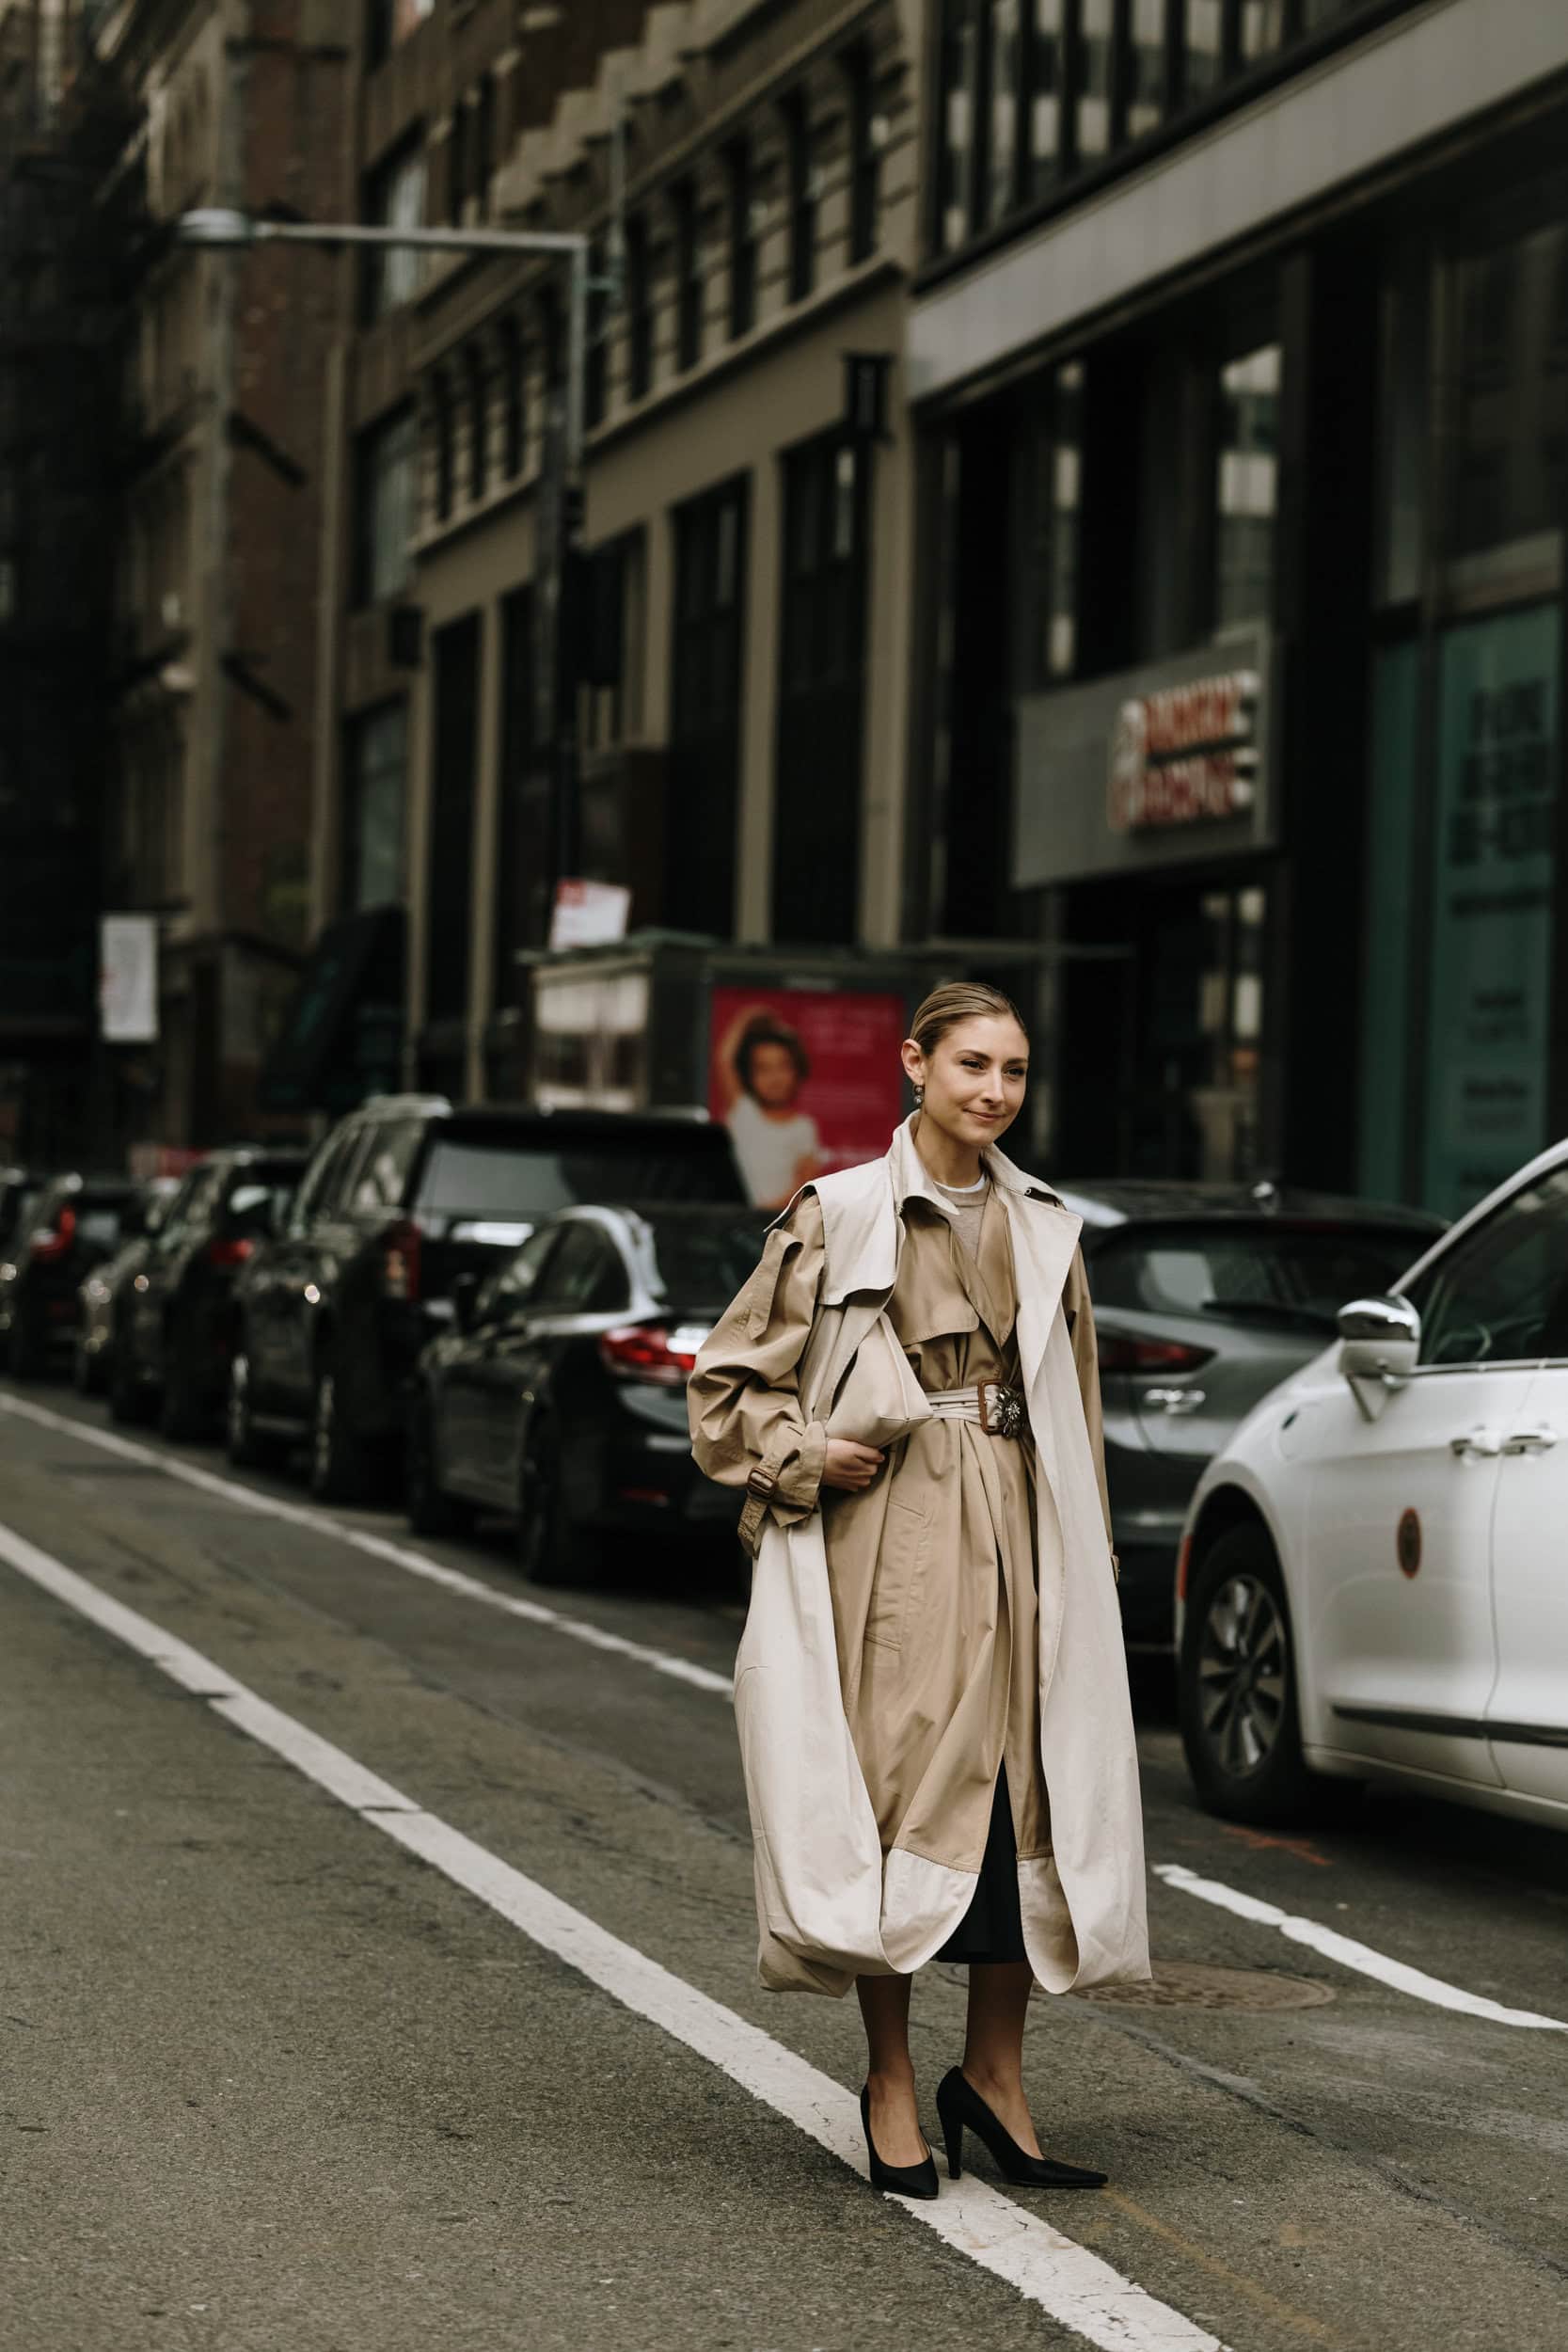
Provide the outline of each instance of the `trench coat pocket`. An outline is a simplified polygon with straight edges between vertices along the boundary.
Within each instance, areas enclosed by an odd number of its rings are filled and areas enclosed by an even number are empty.
[[[863,1635],[866,1642],[895,1651],[902,1649],[911,1613],[925,1577],[930,1536],[930,1508],[889,1496]]]

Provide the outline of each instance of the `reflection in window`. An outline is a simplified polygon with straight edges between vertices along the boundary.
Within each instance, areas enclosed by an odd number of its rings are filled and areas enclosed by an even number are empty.
[[[1064,0],[1034,0],[1034,29],[1027,55],[1028,166],[1027,196],[1037,197],[1051,188],[1063,167],[1062,106]]]
[[[347,912],[400,902],[404,896],[404,818],[407,759],[406,705],[400,700],[360,716],[350,731],[343,900]]]
[[[1132,0],[1130,22],[1131,53],[1129,62],[1126,135],[1135,138],[1157,127],[1164,116],[1165,101],[1165,0]]]
[[[1021,620],[1014,659],[1018,692],[1037,691],[1072,678],[1077,665],[1077,611],[1081,490],[1081,447],[1084,370],[1081,361],[1063,363],[1043,380],[1028,430],[1020,439],[1018,494],[1020,574],[1015,607]]]
[[[987,145],[984,226],[1002,220],[1016,202],[1015,185],[1019,154],[1019,94],[1022,64],[1021,40],[1022,0],[989,0],[989,131]]]
[[[1467,556],[1557,528],[1568,482],[1568,227],[1553,224],[1506,246],[1465,260],[1458,270],[1457,437],[1453,553]]]
[[[1217,503],[1215,619],[1218,627],[1267,617],[1272,608],[1275,532],[1277,499],[1277,440],[1280,377],[1280,347],[1273,343],[1228,363],[1220,373],[1221,414],[1216,490]]]
[[[1110,152],[1112,126],[1113,58],[1112,43],[1116,0],[1082,0],[1080,48],[1081,78],[1076,115],[1076,145],[1079,161],[1088,166]]]

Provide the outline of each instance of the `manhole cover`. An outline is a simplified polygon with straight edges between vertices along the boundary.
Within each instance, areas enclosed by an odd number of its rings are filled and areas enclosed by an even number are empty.
[[[1266,2010],[1304,2008],[1330,2003],[1335,1997],[1332,1988],[1282,1973],[1234,1969],[1202,1963],[1156,1961],[1150,1983],[1101,1987],[1086,1991],[1080,1996],[1105,2006],[1170,2007]]]

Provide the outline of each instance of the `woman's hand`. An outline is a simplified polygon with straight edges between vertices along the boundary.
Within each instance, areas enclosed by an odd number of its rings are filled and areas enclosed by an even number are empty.
[[[848,1440],[831,1438],[827,1440],[821,1484],[847,1491],[860,1491],[867,1488],[882,1467],[884,1456],[880,1451]]]

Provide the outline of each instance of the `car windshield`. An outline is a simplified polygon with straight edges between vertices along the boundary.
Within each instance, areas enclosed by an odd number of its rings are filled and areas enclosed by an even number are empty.
[[[1422,1250],[1421,1236],[1405,1229],[1322,1224],[1299,1225],[1255,1221],[1186,1227],[1137,1228],[1111,1238],[1094,1254],[1089,1283],[1096,1309],[1208,1317],[1332,1334],[1338,1309],[1354,1297],[1388,1293]]]
[[[735,1180],[724,1153],[706,1149],[684,1152],[677,1137],[668,1145],[636,1133],[621,1143],[609,1138],[577,1152],[511,1143],[440,1138],[433,1145],[420,1182],[416,1209],[420,1214],[482,1219],[530,1221],[576,1203],[631,1197],[719,1202],[735,1198]]]
[[[684,1307],[721,1309],[739,1292],[754,1271],[762,1252],[768,1218],[767,1213],[738,1214],[734,1220],[653,1216],[649,1217],[658,1275],[669,1302]]]

